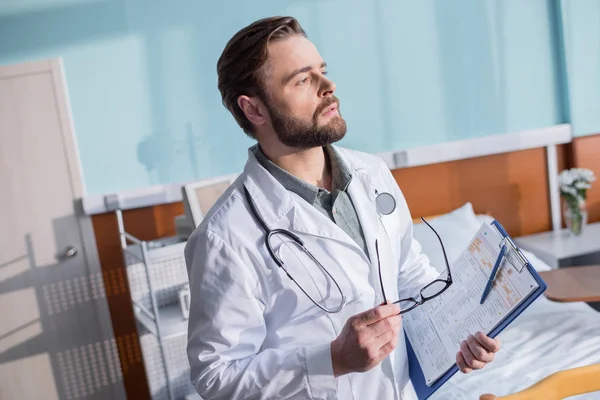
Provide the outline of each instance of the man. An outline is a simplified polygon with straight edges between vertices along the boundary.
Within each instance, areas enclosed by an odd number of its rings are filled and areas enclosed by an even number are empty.
[[[388,399],[415,398],[409,380],[400,307],[392,301],[413,295],[438,276],[412,236],[412,221],[405,201],[389,170],[379,158],[333,145],[346,134],[346,124],[341,115],[334,82],[327,77],[327,66],[296,20],[290,16],[261,19],[238,32],[228,43],[218,62],[218,85],[224,104],[247,134],[259,143],[249,149],[245,170],[219,199],[189,239],[186,250],[191,292],[188,353],[193,385],[204,399]],[[465,339],[456,357],[462,373],[478,369],[493,360],[499,342],[480,334]],[[392,194],[396,206],[384,211],[377,208],[377,195],[383,192]]]

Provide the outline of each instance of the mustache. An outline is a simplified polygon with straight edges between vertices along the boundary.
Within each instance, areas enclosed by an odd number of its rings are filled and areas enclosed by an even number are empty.
[[[337,104],[337,105],[339,109],[339,99],[335,96],[333,95],[324,100],[323,103],[318,106],[315,112],[315,117],[319,116],[324,110],[328,108],[333,104]]]

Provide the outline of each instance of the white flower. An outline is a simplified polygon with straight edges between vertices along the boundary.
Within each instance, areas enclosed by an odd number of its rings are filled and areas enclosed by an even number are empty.
[[[591,184],[584,181],[578,181],[574,183],[574,187],[577,189],[587,189],[591,188]]]
[[[587,181],[588,182],[594,182],[596,178],[595,177],[594,172],[590,170],[583,170],[582,175],[583,180]]]
[[[566,185],[562,185],[564,186],[561,186],[561,191],[564,193],[574,195],[572,196],[577,196],[578,192],[577,191],[574,187]]]
[[[596,179],[593,171],[583,168],[574,168],[567,170],[563,170],[558,177],[560,189],[561,193],[575,197],[582,200],[587,190],[591,188],[591,184]]]
[[[561,186],[568,186],[572,184],[573,182],[573,176],[570,170],[565,170],[560,173],[559,178],[559,182]]]
[[[579,180],[587,182],[591,182],[595,181],[595,177],[593,171],[592,171],[588,169],[579,168],[576,168],[572,169],[575,180]]]

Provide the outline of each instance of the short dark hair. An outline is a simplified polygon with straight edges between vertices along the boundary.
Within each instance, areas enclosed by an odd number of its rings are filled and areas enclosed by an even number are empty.
[[[240,95],[259,96],[264,99],[265,94],[261,69],[266,63],[268,56],[268,46],[270,42],[281,40],[296,35],[306,37],[306,34],[299,23],[295,18],[287,16],[279,16],[261,19],[256,21],[237,32],[228,42],[217,63],[218,87],[222,97],[223,105],[231,112],[238,124],[248,136],[255,138],[254,127],[239,106],[237,100]]]

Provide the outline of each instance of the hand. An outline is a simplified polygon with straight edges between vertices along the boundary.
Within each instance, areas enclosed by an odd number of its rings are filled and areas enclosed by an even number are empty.
[[[331,350],[334,376],[338,377],[351,372],[362,372],[367,371],[379,364],[385,357],[395,349],[398,341],[398,333],[401,327],[400,306],[393,304],[383,304],[374,308],[353,316],[347,320],[340,335],[331,343]]]
[[[460,346],[460,350],[456,356],[456,361],[461,372],[466,373],[483,368],[488,363],[494,360],[495,353],[499,351],[500,347],[500,343],[499,340],[490,338],[481,332],[478,332],[474,335],[468,335],[467,340],[463,341]]]

